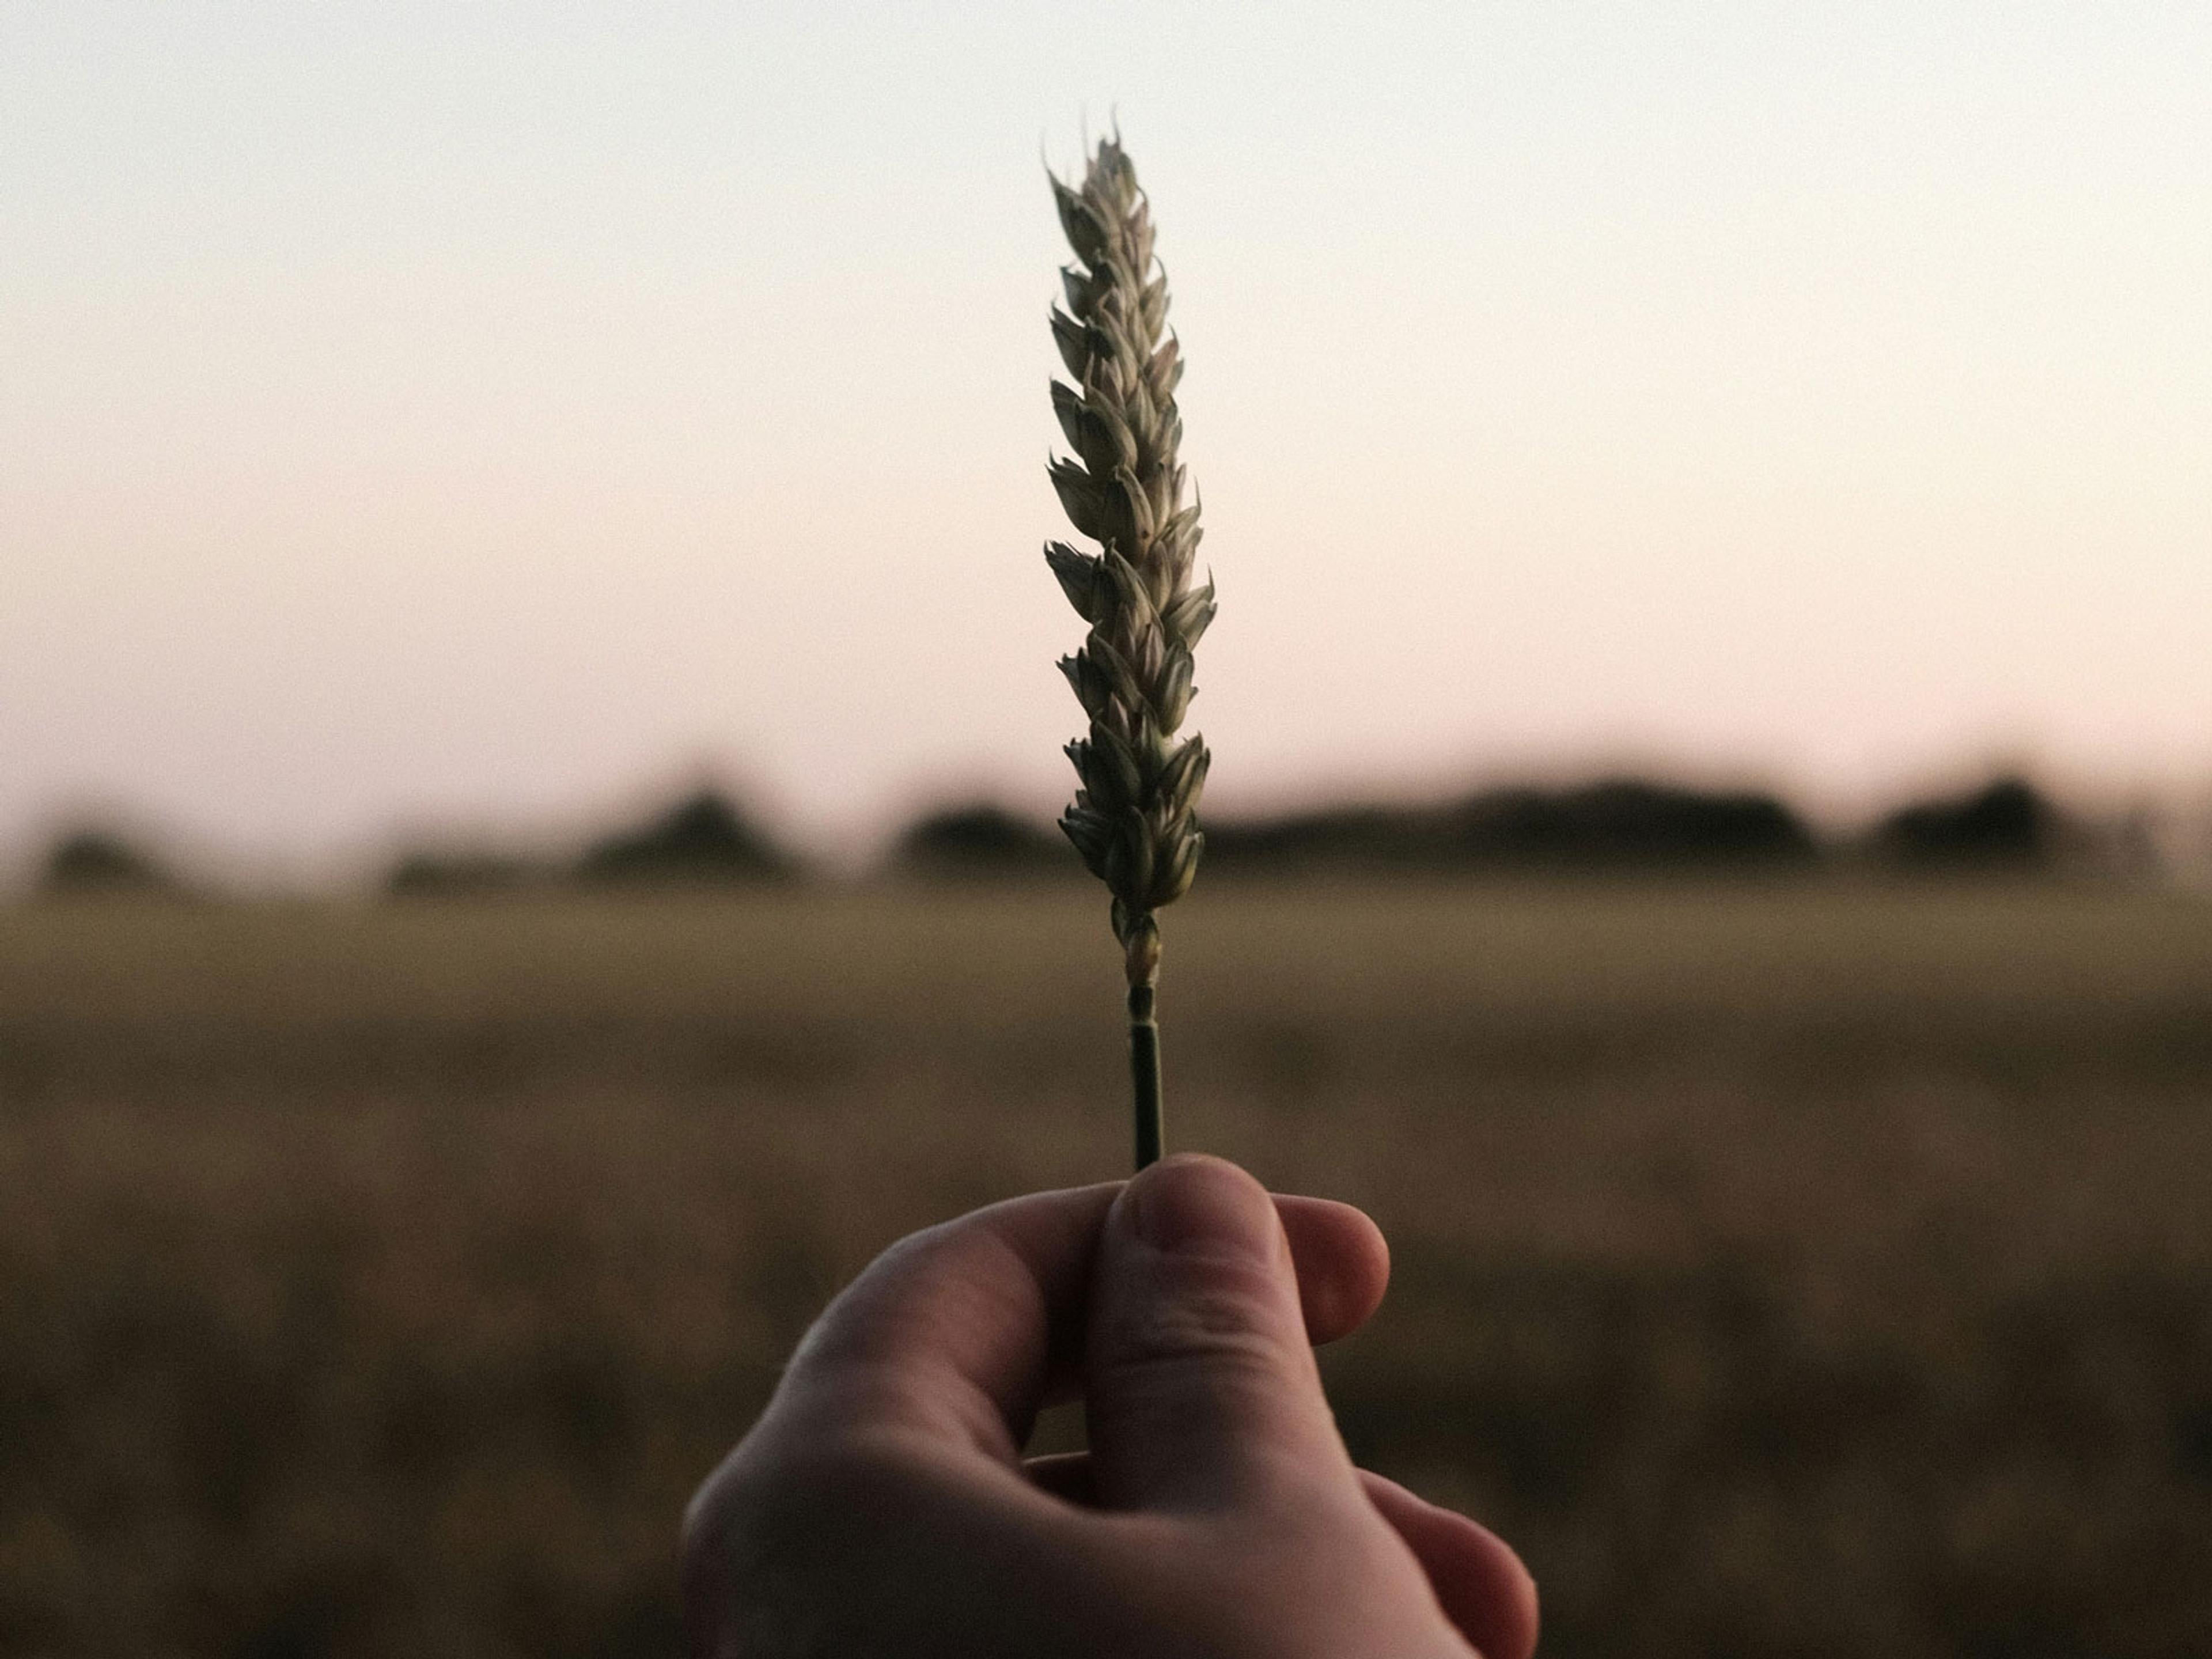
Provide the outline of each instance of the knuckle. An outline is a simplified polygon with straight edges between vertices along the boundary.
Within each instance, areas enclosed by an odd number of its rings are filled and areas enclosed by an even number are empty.
[[[1171,1295],[1134,1299],[1118,1308],[1099,1332],[1099,1358],[1115,1370],[1135,1371],[1198,1367],[1224,1377],[1243,1377],[1255,1383],[1279,1382],[1287,1369],[1280,1340],[1255,1313],[1250,1285],[1237,1282],[1237,1275],[1193,1275]]]
[[[686,1515],[682,1542],[686,1560],[749,1555],[758,1546],[791,1535],[794,1526],[810,1514],[883,1483],[890,1461],[861,1446],[825,1440],[797,1449],[750,1443],[741,1447],[703,1486]]]

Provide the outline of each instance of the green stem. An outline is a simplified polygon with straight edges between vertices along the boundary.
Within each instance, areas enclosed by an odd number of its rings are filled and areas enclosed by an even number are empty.
[[[1164,1135],[1158,1029],[1155,1018],[1155,988],[1150,984],[1132,985],[1128,996],[1131,1063],[1134,1099],[1135,1166],[1139,1170],[1158,1161],[1163,1153]]]

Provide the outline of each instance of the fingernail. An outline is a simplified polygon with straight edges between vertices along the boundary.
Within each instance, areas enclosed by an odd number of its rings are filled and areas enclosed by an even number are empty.
[[[1273,1256],[1279,1227],[1272,1202],[1256,1180],[1232,1164],[1210,1158],[1182,1154],[1151,1167],[1132,1180],[1125,1197],[1131,1227],[1140,1239],[1162,1252],[1249,1255],[1264,1260]]]

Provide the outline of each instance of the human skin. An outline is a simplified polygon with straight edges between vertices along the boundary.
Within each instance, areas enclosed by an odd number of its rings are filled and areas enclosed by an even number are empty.
[[[801,1345],[763,1419],[700,1490],[685,1520],[686,1626],[697,1659],[1060,1658],[1078,1659],[1529,1659],[1537,1631],[1534,1583],[1510,1549],[1487,1530],[1352,1465],[1328,1410],[1310,1346],[1351,1333],[1375,1310],[1389,1276],[1384,1241],[1361,1212],[1322,1200],[1271,1196],[1241,1169],[1210,1158],[1174,1157],[1127,1182],[1029,1195],[902,1240],[839,1296]],[[1085,1406],[1089,1452],[1024,1462],[1021,1449],[1040,1407],[1079,1394]]]

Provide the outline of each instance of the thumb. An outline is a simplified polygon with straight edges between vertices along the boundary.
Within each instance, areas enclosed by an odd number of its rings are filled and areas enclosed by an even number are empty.
[[[1323,1396],[1306,1331],[1291,1252],[1275,1205],[1258,1182],[1237,1166],[1212,1158],[1180,1155],[1139,1173],[1115,1200],[1103,1227],[1093,1271],[1085,1349],[1085,1389],[1091,1458],[1099,1499],[1106,1508],[1212,1509],[1237,1504],[1273,1489],[1337,1477],[1352,1490],[1353,1474]]]

